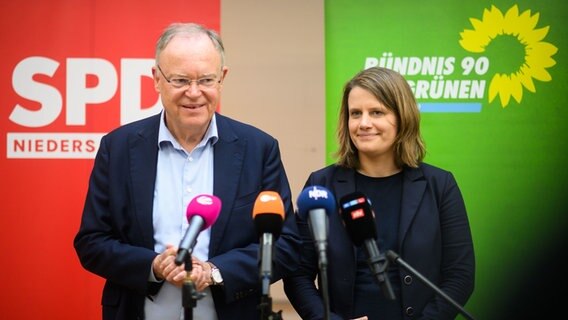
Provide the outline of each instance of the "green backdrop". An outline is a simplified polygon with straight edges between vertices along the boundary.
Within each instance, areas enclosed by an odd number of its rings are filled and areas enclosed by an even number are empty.
[[[557,290],[567,283],[561,261],[566,255],[566,237],[562,236],[567,226],[568,188],[568,136],[565,123],[568,118],[566,53],[568,48],[568,6],[563,0],[545,1],[465,1],[433,0],[429,1],[329,0],[325,2],[327,162],[332,164],[337,146],[335,132],[343,84],[357,72],[368,66],[377,64],[395,69],[403,73],[414,89],[421,107],[422,120],[421,127],[427,148],[426,162],[452,171],[457,179],[465,199],[472,230],[476,255],[476,288],[465,308],[478,319],[505,319],[536,314],[545,315],[549,308],[562,308],[567,293]]]

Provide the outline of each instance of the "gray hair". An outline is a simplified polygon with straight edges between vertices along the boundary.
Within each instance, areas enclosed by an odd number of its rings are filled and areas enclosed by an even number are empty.
[[[166,28],[159,38],[156,45],[156,54],[155,59],[158,64],[158,58],[162,51],[173,38],[177,35],[183,34],[188,35],[192,35],[205,34],[210,38],[212,42],[219,54],[221,59],[221,66],[224,66],[225,57],[224,56],[224,47],[221,39],[219,35],[216,31],[207,28],[202,25],[194,23],[172,23]]]

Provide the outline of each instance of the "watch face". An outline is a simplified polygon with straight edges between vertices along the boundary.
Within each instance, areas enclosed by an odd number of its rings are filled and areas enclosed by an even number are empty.
[[[220,273],[218,269],[213,269],[211,274],[214,284],[218,284],[222,282],[223,282],[223,280]]]

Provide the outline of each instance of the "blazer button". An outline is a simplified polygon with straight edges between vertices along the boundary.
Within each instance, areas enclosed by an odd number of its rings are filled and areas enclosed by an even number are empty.
[[[407,307],[405,310],[406,315],[410,316],[411,318],[414,314],[414,310],[413,307]]]
[[[404,284],[409,285],[413,282],[413,280],[412,276],[408,275],[406,275],[403,279]]]

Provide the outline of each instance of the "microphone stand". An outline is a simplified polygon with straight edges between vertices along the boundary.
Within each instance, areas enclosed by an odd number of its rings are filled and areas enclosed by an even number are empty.
[[[465,309],[454,300],[426,278],[411,266],[404,261],[401,257],[390,249],[386,254],[388,259],[393,263],[401,266],[416,277],[426,285],[434,291],[445,300],[451,304],[466,318],[470,320],[475,320],[472,315],[468,313]]]
[[[375,241],[365,241],[365,246],[367,250],[368,254],[368,264],[376,280],[380,286],[382,290],[384,296],[389,300],[395,300],[396,298],[389,279],[386,273],[388,269],[389,265],[389,261],[380,253]]]
[[[187,254],[185,257],[185,262],[184,269],[186,272],[186,276],[183,283],[182,288],[182,305],[184,309],[184,320],[193,320],[193,308],[196,307],[196,302],[205,296],[205,293],[201,292],[197,292],[195,284],[191,279],[192,265],[191,254]]]
[[[272,298],[268,295],[262,295],[261,297],[261,301],[259,307],[261,315],[260,318],[262,320],[282,320],[282,310],[275,312],[272,311]]]
[[[282,311],[274,312],[272,310],[272,299],[270,296],[270,287],[272,264],[272,251],[273,243],[272,239],[273,235],[269,233],[263,233],[262,238],[262,252],[261,256],[265,258],[261,260],[260,272],[261,282],[261,290],[262,292],[261,301],[258,307],[260,310],[260,320],[280,320],[282,319],[281,315]]]
[[[330,307],[328,290],[327,267],[327,259],[325,254],[320,254],[320,258],[319,267],[320,271],[319,282],[321,288],[320,292],[322,293],[324,306],[324,320],[330,320]]]
[[[318,259],[319,275],[318,279],[321,290],[322,298],[324,306],[324,320],[330,320],[330,308],[328,288],[327,265],[328,265],[327,256],[327,237],[328,223],[326,210],[322,208],[311,209],[309,213],[310,226],[312,233],[316,250],[318,254]],[[319,224],[324,221],[324,225]]]

